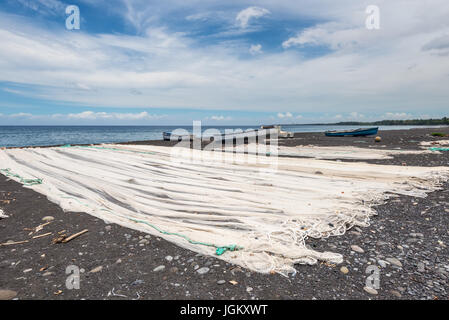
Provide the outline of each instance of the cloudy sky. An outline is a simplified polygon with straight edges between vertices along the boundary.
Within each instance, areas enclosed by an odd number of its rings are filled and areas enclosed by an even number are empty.
[[[449,107],[449,2],[445,0],[267,0],[254,1],[176,0],[153,1],[147,0],[2,0],[0,7],[0,124],[189,124],[193,120],[201,120],[207,124],[305,123],[351,120],[395,119],[448,116]],[[67,30],[67,5],[79,6],[81,22],[79,30]],[[380,10],[380,30],[366,28],[367,8],[375,4]]]

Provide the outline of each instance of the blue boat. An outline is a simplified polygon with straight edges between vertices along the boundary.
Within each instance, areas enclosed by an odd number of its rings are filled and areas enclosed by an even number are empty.
[[[376,135],[378,132],[379,127],[374,127],[372,128],[362,128],[351,130],[342,130],[326,131],[325,134],[327,136],[355,136],[353,137],[365,136]]]

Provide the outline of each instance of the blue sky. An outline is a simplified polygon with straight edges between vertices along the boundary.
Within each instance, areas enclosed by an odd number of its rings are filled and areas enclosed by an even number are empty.
[[[404,119],[448,116],[449,111],[449,5],[447,0],[432,0],[425,2],[417,0],[375,1],[380,10],[380,30],[368,30],[365,25],[367,6],[374,4],[372,0],[320,0],[204,1],[86,0],[72,1],[50,0],[4,0],[0,7],[0,124],[115,124],[182,125],[198,119],[209,125],[241,124],[334,122],[348,120]],[[76,5],[80,8],[81,30],[66,30],[67,5]]]

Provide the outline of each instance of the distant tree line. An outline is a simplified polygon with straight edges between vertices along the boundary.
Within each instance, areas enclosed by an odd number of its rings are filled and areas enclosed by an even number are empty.
[[[335,124],[339,125],[449,125],[449,118],[445,117],[441,118],[443,119],[424,119],[402,120],[386,120],[371,122],[341,122]]]

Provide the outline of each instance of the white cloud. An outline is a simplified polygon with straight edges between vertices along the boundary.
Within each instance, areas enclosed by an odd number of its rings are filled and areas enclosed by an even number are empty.
[[[97,113],[90,111],[85,111],[85,112],[74,114],[72,113],[67,116],[70,119],[76,119],[91,120],[95,120],[99,118],[106,119],[104,118],[110,119],[112,116],[109,114],[105,112],[97,112]]]
[[[372,45],[373,39],[374,38],[382,33],[377,30],[372,32],[378,32],[378,34],[367,34],[367,29],[360,25],[355,26],[340,22],[327,22],[329,23],[320,24],[302,31],[295,36],[288,39],[281,44],[285,49],[297,46],[301,47],[306,46],[326,46],[333,50],[355,49],[359,49],[364,46],[368,45]]]
[[[138,113],[118,113],[98,112],[86,111],[79,113],[71,113],[67,115],[67,119],[88,120],[105,120],[103,119],[110,120],[147,120],[158,119],[164,116],[152,115],[145,111]]]
[[[285,118],[291,118],[293,117],[292,113],[288,112],[284,113],[279,113],[277,114],[278,118],[282,119]]]
[[[18,113],[10,115],[11,118],[25,118],[32,117],[32,114],[28,113],[26,113],[20,112],[22,113]]]
[[[198,21],[205,22],[210,20],[215,22],[220,21],[225,21],[229,20],[227,15],[226,12],[220,11],[205,11],[194,14],[188,15],[185,19],[188,21]]]
[[[227,121],[232,120],[232,117],[228,116],[218,115],[214,115],[210,117],[206,117],[206,120],[221,121]]]
[[[249,7],[239,12],[236,17],[236,21],[237,21],[241,28],[246,28],[248,25],[251,19],[259,18],[264,16],[271,13],[270,12],[270,11],[264,8],[258,7],[252,6],[254,7]]]
[[[388,112],[383,115],[384,119],[389,120],[401,120],[410,119],[414,116],[412,115],[404,112],[400,113],[399,112],[397,113]]]
[[[263,53],[262,50],[262,45],[258,44],[256,45],[251,45],[250,50],[249,48],[249,52],[253,55],[255,55]]]
[[[65,12],[66,5],[62,2],[57,0],[16,0],[23,6],[27,8],[46,15],[50,14],[54,15],[58,15],[62,16]]]
[[[123,3],[127,11],[124,11],[124,15],[127,22],[133,26],[138,32],[142,32],[145,28],[149,26],[151,22],[155,19],[153,9],[152,7],[144,7],[141,1],[123,0]]]
[[[352,112],[349,114],[349,118],[352,119],[361,119],[365,118],[365,115],[361,114],[357,112]]]
[[[89,121],[98,120],[127,121],[148,120],[155,120],[160,119],[166,117],[166,115],[152,115],[145,111],[136,113],[125,113],[103,112],[84,111],[79,113],[59,114],[52,114],[34,115],[30,113],[19,113],[8,115],[0,115],[4,118],[19,118],[31,120],[49,120],[53,119],[64,120],[85,120]]]
[[[25,92],[29,98],[94,107],[146,108],[150,105],[157,108],[263,111],[288,110],[293,114],[303,114],[312,110],[317,113],[335,110],[345,116],[356,109],[365,114],[383,114],[391,111],[418,114],[425,108],[428,114],[447,114],[449,78],[449,59],[444,55],[446,48],[446,37],[449,33],[447,0],[432,0],[426,2],[415,0],[380,1],[382,30],[365,30],[365,7],[357,0],[332,1],[324,0],[271,1],[263,0],[258,4],[284,21],[305,18],[309,21],[328,21],[303,30],[293,30],[291,36],[273,44],[280,47],[283,40],[286,50],[268,50],[264,44],[264,54],[255,59],[246,59],[252,40],[213,42],[206,45],[191,34],[174,32],[164,23],[152,23],[138,12],[146,12],[135,6],[136,1],[128,0],[131,7],[128,22],[134,21],[139,35],[109,34],[88,34],[84,31],[68,33],[61,21],[61,28],[44,28],[36,20],[0,13],[0,81],[19,85],[10,87]],[[327,54],[309,57],[308,46],[326,46],[330,50]],[[242,15],[239,23],[248,27],[241,32],[250,30],[253,15]],[[212,1],[201,9],[209,13],[218,2]],[[235,24],[235,11],[231,11],[230,24]],[[198,7],[191,6],[189,12],[197,12]],[[173,5],[173,1],[169,0],[163,6]],[[155,13],[149,12],[148,19],[152,19]],[[129,15],[125,9],[122,15]]]
[[[186,20],[189,21],[205,21],[209,19],[210,18],[210,14],[206,12],[202,12],[202,13],[193,14],[186,17]]]
[[[317,45],[323,42],[323,39],[328,35],[328,31],[324,29],[320,28],[312,28],[302,31],[301,33],[294,37],[292,37],[282,43],[283,48],[287,48],[298,45],[312,44]]]
[[[20,95],[24,94],[24,92],[19,90],[8,88],[2,88],[2,90],[6,92]]]

